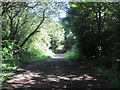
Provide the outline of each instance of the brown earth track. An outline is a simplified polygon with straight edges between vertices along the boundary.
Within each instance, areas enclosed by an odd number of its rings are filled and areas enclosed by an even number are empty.
[[[5,89],[11,90],[17,88],[22,88],[26,90],[34,89],[36,88],[40,90],[45,89],[45,90],[48,89],[48,90],[52,89],[54,90],[62,88],[67,89],[73,88],[70,90],[72,90],[75,88],[85,88],[90,90],[92,88],[110,88],[110,86],[107,82],[103,80],[99,77],[97,75],[93,70],[89,70],[91,69],[85,65],[81,63],[77,63],[63,57],[63,54],[57,54],[55,58],[49,59],[47,60],[34,62],[24,66],[24,67],[20,69],[13,75],[7,78],[2,84],[2,88]]]

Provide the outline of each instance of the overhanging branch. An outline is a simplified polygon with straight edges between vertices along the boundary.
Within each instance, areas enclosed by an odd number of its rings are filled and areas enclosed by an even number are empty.
[[[20,46],[21,49],[29,39],[29,38],[38,32],[39,31],[37,31],[42,24],[45,19],[45,8],[43,12],[43,17],[41,21],[34,31],[28,35],[28,36],[23,42]]]

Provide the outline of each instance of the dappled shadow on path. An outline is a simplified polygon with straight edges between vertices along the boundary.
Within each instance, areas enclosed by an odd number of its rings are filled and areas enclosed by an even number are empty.
[[[36,88],[44,88],[50,90],[50,89],[59,88],[109,88],[109,85],[104,81],[98,78],[97,74],[95,75],[93,71],[89,70],[87,67],[82,64],[80,64],[76,63],[64,58],[62,55],[57,55],[55,58],[42,61],[40,62],[35,62],[24,67],[18,70],[18,72],[3,82],[3,88],[9,89],[18,88],[29,88],[27,89]],[[57,57],[63,57],[61,58],[56,58]]]

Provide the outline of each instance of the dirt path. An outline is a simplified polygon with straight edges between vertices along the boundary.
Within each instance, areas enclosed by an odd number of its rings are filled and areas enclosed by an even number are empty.
[[[21,69],[14,75],[10,77],[5,81],[3,83],[3,88],[8,88],[9,90],[15,88],[46,88],[45,90],[48,88],[48,90],[50,90],[50,88],[84,88],[109,88],[109,86],[106,82],[101,79],[96,75],[95,75],[93,71],[89,70],[89,68],[84,66],[83,64],[79,64],[75,62],[73,62],[65,58],[64,58],[62,54],[58,54],[52,59],[45,60],[43,61],[35,62],[25,66],[25,67]]]

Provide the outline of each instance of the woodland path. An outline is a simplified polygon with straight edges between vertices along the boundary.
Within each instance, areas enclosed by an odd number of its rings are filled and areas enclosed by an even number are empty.
[[[87,90],[91,90],[91,88],[110,88],[106,81],[102,80],[102,78],[96,74],[93,70],[89,70],[89,67],[86,66],[82,63],[77,63],[65,58],[64,58],[63,54],[56,54],[56,56],[54,58],[46,60],[40,61],[35,62],[28,65],[24,66],[24,68],[19,69],[15,74],[9,77],[8,78],[8,79],[4,81],[2,85],[4,90],[5,87],[6,89],[8,88],[9,90],[15,88],[28,88],[24,90],[30,90],[34,88],[41,88],[40,90],[43,88],[45,88],[45,90],[53,90],[57,88],[61,90],[61,88],[87,88]]]

